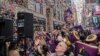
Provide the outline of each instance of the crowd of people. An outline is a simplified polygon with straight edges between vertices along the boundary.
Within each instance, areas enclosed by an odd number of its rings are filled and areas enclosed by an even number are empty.
[[[100,53],[100,43],[99,39],[100,40],[96,34],[92,34],[89,30],[83,30],[81,26],[77,27],[70,28],[69,26],[64,26],[60,29],[56,29],[50,32],[40,31],[38,31],[34,32],[33,36],[34,35],[32,38],[26,37],[15,37],[18,35],[15,31],[14,36],[14,37],[12,41],[9,41],[3,40],[5,45],[6,46],[1,48],[4,49],[5,47],[6,51],[3,51],[3,55],[1,52],[0,56],[91,56],[91,55],[92,54],[87,52],[92,52],[90,51],[92,50],[88,51],[84,49],[84,50],[82,49],[84,46],[78,51],[77,52],[79,52],[78,55],[75,54],[76,52],[76,43],[78,43],[77,41],[84,43],[87,45],[93,46],[97,47],[97,51],[98,51],[96,55],[96,53],[92,53],[96,56],[99,56],[100,55],[99,51]]]

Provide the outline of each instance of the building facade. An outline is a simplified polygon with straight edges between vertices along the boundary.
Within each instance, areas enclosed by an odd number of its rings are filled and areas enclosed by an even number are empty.
[[[0,5],[1,3],[0,8],[3,8],[1,9],[0,10],[1,15],[3,12],[9,11],[15,15],[14,19],[16,20],[17,18],[17,13],[20,12],[27,12],[32,13],[34,18],[33,17],[34,24],[34,28],[36,31],[37,28],[41,28],[39,29],[43,28],[43,30],[48,31],[52,31],[55,27],[56,29],[56,26],[64,24],[64,12],[68,6],[67,3],[70,3],[66,0],[58,0],[60,1],[56,0],[0,0]]]
[[[98,6],[100,6],[99,1],[100,0],[85,0],[84,12],[83,10],[84,13],[82,14],[84,14],[83,18],[84,16],[83,20],[86,19],[84,22],[85,26],[85,28],[90,28],[90,29],[95,27],[99,25],[100,23],[100,14],[97,15],[96,13],[96,9],[98,10],[97,14],[100,10],[99,7],[97,8],[95,7]]]

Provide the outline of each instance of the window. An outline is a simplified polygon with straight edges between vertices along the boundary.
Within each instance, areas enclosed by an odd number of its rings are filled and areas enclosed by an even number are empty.
[[[56,17],[56,9],[54,7],[53,12],[53,17]]]
[[[58,10],[58,20],[60,20],[60,12]]]
[[[28,0],[28,8],[34,11],[35,11],[35,4],[34,0],[30,0],[29,2]]]
[[[54,0],[53,0],[55,5],[55,3],[57,2]]]
[[[36,3],[36,12],[39,13],[40,13],[40,3]]]
[[[44,5],[40,4],[40,13],[43,14],[43,6]]]
[[[35,13],[36,11],[36,3],[35,5]]]

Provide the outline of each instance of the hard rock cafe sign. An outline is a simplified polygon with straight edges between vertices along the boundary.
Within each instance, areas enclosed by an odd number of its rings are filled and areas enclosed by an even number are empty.
[[[100,15],[100,5],[96,5],[95,8],[95,13],[93,14],[97,15]]]

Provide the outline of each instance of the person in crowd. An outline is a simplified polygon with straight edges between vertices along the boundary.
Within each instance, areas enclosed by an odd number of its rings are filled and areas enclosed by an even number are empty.
[[[65,35],[61,34],[63,35],[59,35],[57,38],[57,40],[58,42],[63,41],[69,46],[71,45],[71,43],[68,38],[68,36],[64,34]]]
[[[14,32],[13,37],[13,41],[17,41],[18,36],[17,32]]]
[[[23,38],[22,38],[18,41],[18,45],[20,56],[23,56],[24,54],[24,45],[25,43]]]
[[[7,45],[9,45],[8,54],[8,56],[20,56],[17,46],[18,45],[14,42],[11,43]]]
[[[5,36],[0,36],[0,56],[7,56],[6,52],[7,53],[6,41]]]
[[[45,50],[46,51],[45,49],[46,47],[46,42],[43,36],[36,36],[34,40],[34,47],[35,51],[38,56],[45,56],[46,54]]]
[[[51,34],[53,39],[56,39],[57,35],[58,37],[59,31],[56,29],[54,29]]]
[[[46,56],[69,56],[69,54],[67,54],[68,48],[68,47],[65,42],[61,41],[61,43],[60,41],[56,47],[55,52],[56,53],[50,53]],[[65,55],[65,53],[66,53],[66,54]]]
[[[69,36],[66,36],[68,35],[64,33],[66,32],[62,32],[61,35],[63,35],[58,37],[59,41],[60,40],[64,41],[67,46],[70,46],[68,48],[67,55],[69,52],[69,54],[74,52],[74,44],[70,42],[72,41],[69,40]],[[60,39],[59,38],[60,37]]]

